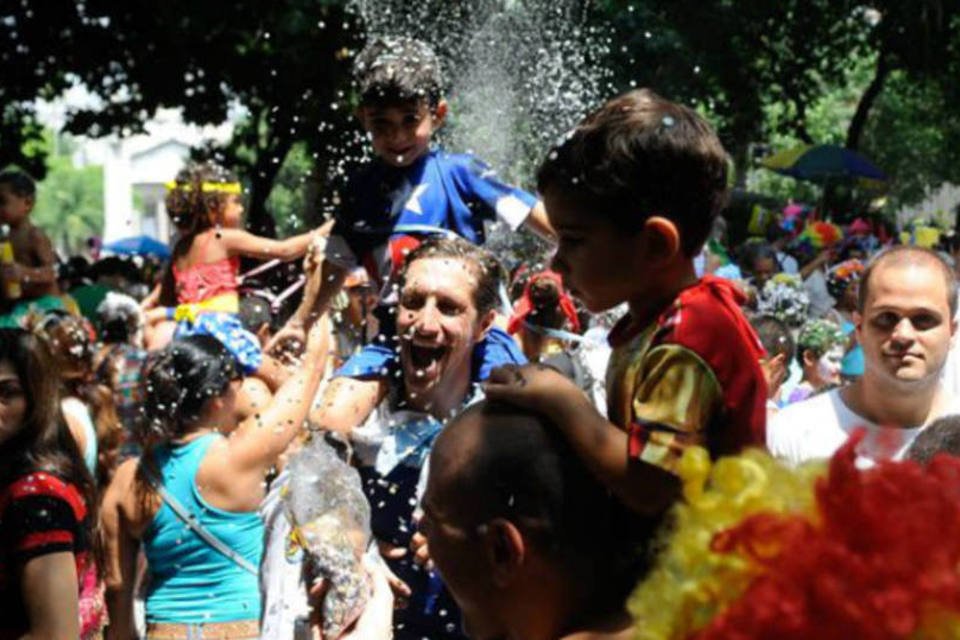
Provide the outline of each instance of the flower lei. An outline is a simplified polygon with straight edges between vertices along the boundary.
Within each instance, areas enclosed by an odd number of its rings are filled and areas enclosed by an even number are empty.
[[[882,462],[867,471],[855,468],[855,448],[865,434],[860,429],[834,456],[826,469],[822,461],[792,469],[757,450],[711,463],[705,450],[696,448],[686,451],[680,466],[685,501],[674,509],[675,523],[653,570],[632,595],[628,606],[636,619],[634,637],[640,640],[795,640],[816,638],[820,640],[888,640],[960,638],[960,459],[939,454],[926,468],[912,462]]]
[[[823,319],[813,319],[804,324],[800,331],[797,343],[798,353],[802,354],[806,350],[810,350],[819,356],[825,353],[835,346],[845,344],[846,338],[840,328],[834,322]]]
[[[772,315],[792,328],[798,328],[806,321],[810,305],[810,300],[799,277],[789,274],[779,273],[766,282],[763,288],[758,294],[757,303],[758,312],[763,315]]]

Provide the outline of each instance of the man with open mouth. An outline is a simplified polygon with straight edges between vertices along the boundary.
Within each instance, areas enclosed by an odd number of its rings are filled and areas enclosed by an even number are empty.
[[[437,574],[416,564],[410,546],[416,528],[415,515],[426,479],[425,464],[435,440],[448,419],[477,397],[479,390],[472,376],[476,347],[493,324],[499,302],[498,293],[504,270],[488,252],[460,238],[435,238],[426,241],[410,253],[400,274],[398,303],[395,309],[400,369],[385,382],[389,392],[371,414],[340,405],[344,396],[318,402],[309,418],[313,428],[338,431],[350,438],[372,514],[371,529],[394,576],[394,593],[407,604],[394,612],[394,639],[425,639],[464,640],[458,608]],[[354,415],[353,423],[345,424],[343,415]]]

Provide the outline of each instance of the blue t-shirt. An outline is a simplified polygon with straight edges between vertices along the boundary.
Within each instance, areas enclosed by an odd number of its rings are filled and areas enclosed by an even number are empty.
[[[403,243],[403,237],[420,239],[437,234],[458,235],[476,244],[484,243],[484,222],[500,219],[514,229],[522,224],[537,200],[533,194],[501,182],[490,167],[469,154],[452,154],[433,148],[408,167],[396,168],[376,159],[353,176],[345,193],[325,253],[328,260],[346,269],[364,265],[372,278],[383,284],[398,266],[399,248],[411,248]]]
[[[484,222],[500,219],[514,229],[521,225],[538,199],[534,195],[501,182],[490,167],[469,154],[452,154],[433,148],[408,167],[396,168],[378,160],[373,161],[351,179],[325,250],[325,258],[345,269],[364,266],[372,278],[384,287],[381,303],[393,303],[387,286],[402,261],[404,252],[413,248],[424,238],[435,235],[458,235],[478,245],[485,241]],[[394,319],[390,313],[379,313],[383,341],[367,345],[336,373],[351,377],[387,376],[396,366],[396,340]],[[510,337],[495,329],[478,344],[474,354],[473,380],[485,380],[492,368],[505,364],[526,362],[521,352]]]

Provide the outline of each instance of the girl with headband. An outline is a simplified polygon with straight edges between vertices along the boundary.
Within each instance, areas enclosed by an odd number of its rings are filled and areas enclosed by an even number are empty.
[[[258,236],[244,230],[242,224],[243,205],[242,186],[234,174],[213,162],[187,165],[167,187],[166,207],[180,235],[173,249],[171,261],[162,281],[158,297],[161,307],[148,314],[149,320],[176,320],[175,337],[199,334],[211,335],[223,343],[236,358],[245,374],[259,373],[272,388],[276,388],[282,376],[279,366],[272,358],[263,355],[257,338],[243,328],[237,315],[239,310],[238,279],[241,256],[264,260],[277,259],[287,261],[302,257],[310,246],[315,234],[311,232],[280,240]]]

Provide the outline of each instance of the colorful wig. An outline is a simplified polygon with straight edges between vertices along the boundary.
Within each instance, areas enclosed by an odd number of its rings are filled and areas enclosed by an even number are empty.
[[[861,279],[865,270],[864,264],[860,260],[854,259],[850,259],[835,265],[828,271],[826,279],[826,286],[829,294],[834,298],[839,300],[850,286]]]
[[[843,240],[843,232],[842,228],[833,223],[822,221],[814,221],[807,224],[804,229],[791,244],[791,252],[801,258],[801,262],[807,262],[822,250],[833,247]]]
[[[857,470],[855,449],[864,436],[861,429],[834,456],[827,468],[819,462],[792,469],[757,450],[711,463],[704,449],[687,450],[681,463],[685,502],[675,509],[675,523],[652,573],[631,596],[630,609],[635,618],[635,638],[642,640],[850,640],[960,639],[960,459],[939,455],[925,468],[913,462],[881,462],[872,469]]]

